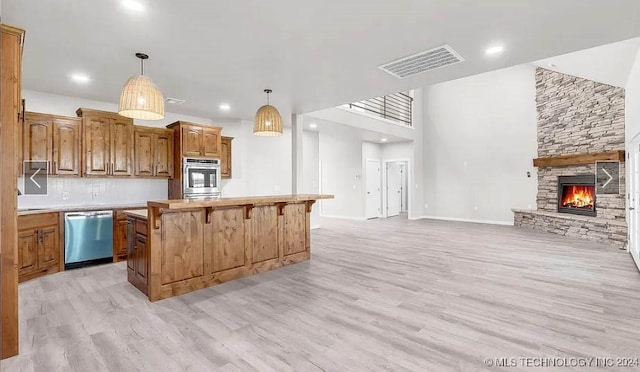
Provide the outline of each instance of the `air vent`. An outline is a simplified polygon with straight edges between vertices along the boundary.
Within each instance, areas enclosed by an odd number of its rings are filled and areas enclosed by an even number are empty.
[[[165,100],[165,103],[169,104],[173,104],[180,105],[185,103],[187,101],[179,99],[167,97]]]
[[[396,60],[380,66],[378,68],[400,79],[459,63],[465,61],[460,55],[448,45],[443,46]]]

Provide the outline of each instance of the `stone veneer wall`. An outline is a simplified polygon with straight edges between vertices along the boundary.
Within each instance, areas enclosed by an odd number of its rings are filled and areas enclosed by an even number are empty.
[[[624,89],[544,69],[538,68],[536,72],[536,100],[538,116],[538,156],[543,157],[590,153],[615,150],[624,150],[625,126],[625,93]],[[619,246],[626,244],[625,177],[624,162],[620,162],[620,192],[616,195],[597,195],[596,200],[597,217],[570,216],[557,213],[557,198],[558,176],[567,175],[595,174],[595,164],[576,166],[554,167],[543,167],[538,169],[538,183],[537,208],[541,213],[530,214],[525,211],[517,211],[514,221],[515,226],[526,226],[541,229],[555,233],[596,240],[607,240]]]

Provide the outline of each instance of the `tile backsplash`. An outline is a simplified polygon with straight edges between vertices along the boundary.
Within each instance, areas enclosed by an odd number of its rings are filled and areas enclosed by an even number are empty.
[[[162,200],[168,198],[168,181],[161,179],[137,179],[101,178],[77,178],[49,177],[47,187],[48,195],[22,195],[18,197],[18,209],[31,208],[77,206],[136,204],[143,204],[150,200]],[[19,189],[23,191],[24,179],[19,179]]]

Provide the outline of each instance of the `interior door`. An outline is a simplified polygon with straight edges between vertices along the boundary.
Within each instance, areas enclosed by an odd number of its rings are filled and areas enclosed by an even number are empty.
[[[629,250],[637,266],[640,269],[640,193],[640,138],[631,144],[632,151],[630,151],[631,168],[630,173],[631,178],[629,208]]]
[[[381,214],[381,175],[380,162],[377,160],[367,160],[366,165],[365,185],[366,191],[366,218],[378,218]]]
[[[400,214],[402,207],[402,181],[403,175],[401,163],[397,162],[392,162],[387,164],[387,217],[397,216]]]

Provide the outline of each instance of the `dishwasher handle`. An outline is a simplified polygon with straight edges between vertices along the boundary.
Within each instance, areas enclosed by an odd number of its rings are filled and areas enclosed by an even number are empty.
[[[111,218],[113,215],[112,211],[102,211],[98,212],[75,212],[67,213],[65,214],[65,218]]]

